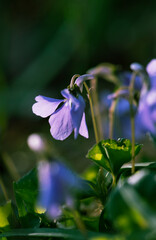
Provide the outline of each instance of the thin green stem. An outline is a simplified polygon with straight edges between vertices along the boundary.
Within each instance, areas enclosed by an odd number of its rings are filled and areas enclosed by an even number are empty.
[[[84,81],[84,85],[88,94],[88,95],[90,106],[92,119],[94,131],[96,143],[100,142],[99,141],[99,138],[96,124],[95,117],[94,113],[92,100],[91,96],[90,91],[86,83]]]
[[[71,77],[70,88],[72,89],[73,86],[76,78],[80,77],[80,75],[78,74],[74,74],[76,75],[73,75],[72,79]]]
[[[134,174],[135,170],[135,124],[134,117],[131,117],[131,129],[132,143],[132,174]]]
[[[113,113],[115,113],[115,109],[117,104],[117,98],[113,100],[111,106],[109,110],[109,125],[110,123],[109,128],[109,138],[112,139],[113,139],[113,135],[114,123],[115,114]]]
[[[129,94],[130,110],[131,126],[131,130],[132,146],[132,171],[131,171],[133,175],[135,171],[135,114],[133,108],[134,92],[134,86],[136,74],[135,71],[132,75],[132,77],[129,88]]]
[[[3,162],[5,165],[10,175],[13,179],[13,180],[17,181],[20,177],[20,176],[15,166],[15,165],[10,157],[7,153],[3,153],[2,156]]]
[[[0,185],[4,196],[6,201],[8,201],[9,200],[5,186],[1,177],[0,178]]]
[[[72,211],[74,218],[76,224],[78,228],[83,235],[86,240],[89,239],[87,237],[87,233],[86,228],[84,224],[78,211],[74,209],[72,209]]]
[[[98,132],[100,140],[104,139],[103,138],[103,133],[102,122],[101,117],[99,104],[97,90],[97,78],[95,78],[91,80],[91,89],[93,89],[93,91],[91,91],[91,93],[93,101],[95,116],[98,127]]]
[[[116,185],[116,177],[112,172],[112,180],[113,178],[112,184],[113,189]]]

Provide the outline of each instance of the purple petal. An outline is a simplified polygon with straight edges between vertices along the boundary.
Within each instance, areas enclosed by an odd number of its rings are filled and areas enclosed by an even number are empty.
[[[140,101],[138,112],[138,119],[140,119],[140,123],[144,131],[148,131],[154,133],[156,131],[152,117],[152,114],[151,109],[147,102],[147,99],[148,95],[149,94],[145,95],[144,96]]]
[[[64,101],[64,100],[55,99],[46,97],[40,95],[35,98],[35,100],[38,102],[36,103],[32,106],[32,109],[33,113],[44,118],[50,116],[56,109],[60,103]]]
[[[50,203],[51,191],[52,186],[51,183],[51,168],[50,163],[46,162],[41,162],[39,165],[38,169],[39,185],[40,187],[38,203],[37,205],[42,207],[46,208],[48,207]]]
[[[64,103],[62,107],[61,107],[53,113],[49,119],[49,123],[51,127],[50,131],[52,136],[57,140],[63,140],[67,138],[72,132],[73,130],[73,126],[70,111],[69,101],[66,101],[66,103]]]
[[[71,101],[71,114],[74,130],[74,135],[75,139],[76,139],[79,133],[79,130],[83,114],[85,107],[85,102],[82,96],[80,94],[78,98],[76,98],[73,96],[72,95],[70,99]]]
[[[52,204],[49,208],[47,212],[49,216],[50,217],[54,219],[58,218],[61,214],[62,213],[61,209],[61,205],[54,203],[56,204]]]
[[[130,65],[130,69],[133,71],[138,72],[143,70],[143,66],[140,64],[136,62],[135,62]]]
[[[156,108],[156,90],[153,90],[153,89],[149,91],[146,98],[147,104],[150,106],[155,106]]]
[[[67,99],[70,99],[71,95],[68,89],[65,89],[61,91],[62,96]]]
[[[156,59],[152,59],[154,60],[151,60],[148,64],[146,68],[146,70],[150,77],[152,76],[156,76]]]
[[[86,138],[90,137],[89,136],[87,127],[85,117],[85,113],[83,113],[83,114],[80,127],[79,130],[79,134]]]
[[[120,99],[119,100],[116,107],[116,111],[115,111],[117,115],[124,116],[122,115],[128,114],[130,109],[130,105],[128,101],[126,99],[122,98]],[[135,110],[134,106],[133,105],[133,110]]]
[[[154,60],[151,60],[148,64],[146,68],[147,73],[149,74],[151,86],[152,88],[156,88],[156,59],[152,59]]]
[[[87,80],[91,80],[95,78],[93,75],[89,74],[85,74],[83,75],[82,75],[76,79],[75,84],[80,88],[81,92],[83,88],[83,82]]]

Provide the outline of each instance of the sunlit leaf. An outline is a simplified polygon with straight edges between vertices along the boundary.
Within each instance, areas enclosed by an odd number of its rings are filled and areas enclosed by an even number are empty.
[[[109,139],[107,140],[103,140],[101,141],[97,144],[92,147],[89,151],[87,155],[87,158],[89,158],[94,161],[94,162],[100,166],[104,167],[107,171],[111,172],[115,175],[117,175],[118,172],[122,165],[130,161],[131,159],[131,152],[132,148],[130,140],[126,139],[120,139],[116,140],[118,141]],[[140,150],[142,145],[140,144],[136,144],[135,147],[135,155],[137,155],[138,154]]]
[[[7,202],[5,205],[1,206],[0,207],[0,230],[6,229],[4,230],[6,230],[10,228],[9,216],[13,215],[12,214],[12,212],[11,201]]]

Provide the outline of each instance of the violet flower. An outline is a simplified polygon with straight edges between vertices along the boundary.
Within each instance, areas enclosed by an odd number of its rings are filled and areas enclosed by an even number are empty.
[[[142,131],[146,133],[146,132],[150,132],[153,136],[156,136],[156,89],[150,89],[152,90],[145,92],[147,93],[142,94],[140,98],[140,102],[138,110],[138,112],[137,116],[138,122],[141,126]]]
[[[155,88],[156,90],[156,59],[152,59],[148,64],[146,68],[146,70],[150,78],[150,80],[151,88]]]
[[[132,77],[132,73],[130,72],[126,72],[128,71],[121,73],[119,77],[120,77],[121,84],[124,86],[128,86],[127,87],[131,84],[130,83]],[[140,76],[138,74],[135,78],[134,86],[134,90],[136,91],[140,91],[142,87],[142,80]]]
[[[143,132],[147,132],[151,133],[152,136],[156,136],[156,59],[154,59],[148,64],[146,69],[150,79],[150,89],[148,89],[145,85],[142,89],[139,104],[138,112],[137,116],[136,116]]]
[[[63,100],[45,97],[40,95],[35,98],[37,102],[33,105],[32,109],[33,113],[44,118],[50,116],[49,120],[50,128],[51,135],[56,139],[59,140],[63,140],[67,138],[73,131],[74,129],[74,135],[75,139],[77,138],[78,134],[82,135],[83,137],[88,138],[88,131],[85,118],[85,102],[82,96],[78,92],[75,97],[68,89],[64,89],[61,93],[64,98]]]
[[[48,216],[51,218],[55,219],[59,217],[62,213],[62,209],[63,205],[65,205],[70,208],[74,208],[74,200],[76,196],[85,196],[85,194],[88,194],[91,188],[90,187],[86,182],[77,175],[67,168],[64,164],[60,162],[55,161],[50,163],[48,162],[40,162],[38,169],[39,187],[39,194],[37,203],[37,207],[40,207],[45,209]]]

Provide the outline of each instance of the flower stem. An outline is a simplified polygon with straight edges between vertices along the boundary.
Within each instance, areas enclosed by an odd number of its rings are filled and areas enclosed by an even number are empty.
[[[116,177],[112,172],[112,187],[114,188],[116,185]]]
[[[113,135],[114,121],[115,114],[113,113],[115,113],[115,109],[117,104],[117,99],[114,99],[112,102],[111,106],[109,110],[109,120],[110,124],[109,129],[109,138],[112,139],[113,139]]]
[[[70,88],[72,89],[73,86],[76,78],[80,77],[80,75],[78,74],[74,74],[76,75],[73,75],[72,79],[71,77]]]
[[[3,153],[2,158],[5,165],[10,175],[13,179],[13,180],[17,181],[20,177],[20,176],[15,166],[15,165],[10,157],[7,153]]]
[[[72,210],[72,211],[74,218],[76,224],[78,228],[83,235],[86,240],[87,240],[87,235],[86,228],[82,220],[78,211],[73,209]]]
[[[135,114],[133,108],[133,104],[134,92],[133,94],[134,90],[134,84],[136,75],[135,71],[132,75],[132,77],[129,87],[129,94],[130,110],[130,114],[131,126],[131,130],[132,146],[132,169],[131,171],[133,175],[135,171]]]
[[[8,201],[9,200],[6,189],[3,182],[2,178],[0,176],[0,185],[4,196],[6,201]]]
[[[95,78],[91,80],[91,89],[93,89],[93,91],[91,91],[91,93],[93,101],[95,112],[95,116],[98,127],[98,132],[100,140],[104,139],[103,138],[103,133],[102,122],[101,117],[99,104],[97,90],[97,78]]]
[[[93,109],[93,105],[91,96],[90,91],[86,83],[84,81],[84,85],[88,94],[88,95],[90,106],[92,119],[94,131],[96,143],[100,142],[99,141],[99,138],[96,124],[95,117]]]

